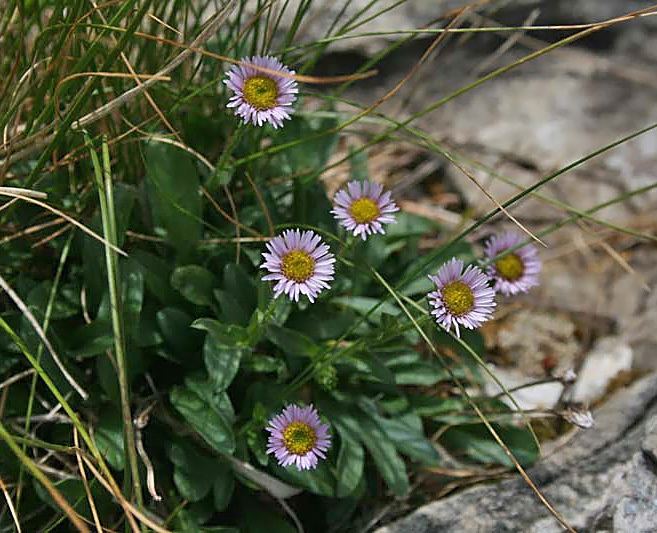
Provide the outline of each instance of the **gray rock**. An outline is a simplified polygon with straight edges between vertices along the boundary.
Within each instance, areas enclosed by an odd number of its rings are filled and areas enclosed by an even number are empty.
[[[622,390],[595,412],[596,426],[591,430],[579,432],[562,447],[555,450],[528,473],[549,501],[577,531],[632,533],[657,531],[657,480],[656,474],[657,430],[657,375],[651,375]],[[512,479],[500,483],[472,488],[420,508],[402,520],[378,529],[375,533],[522,532],[548,533],[562,531],[561,526],[540,502],[522,479]]]
[[[657,42],[657,17],[645,17],[616,25],[590,39],[554,51],[483,84],[416,120],[414,124],[426,130],[435,139],[444,140],[456,153],[483,164],[524,187],[590,153],[657,120],[657,112],[653,104],[657,96],[657,83],[652,75],[657,48],[645,43]],[[493,56],[510,34],[477,35],[465,40],[454,38],[438,54],[431,58],[382,110],[398,119],[417,112],[495,68],[508,64],[548,44],[535,38],[555,40],[564,35],[553,32],[531,33],[499,57]],[[557,178],[541,191],[578,208],[587,209],[654,182],[657,163],[657,131],[652,131],[605,153]],[[647,0],[553,0],[546,2],[527,0],[518,2],[493,2],[478,12],[504,24],[520,25],[532,9],[538,8],[541,14],[534,24],[572,24],[609,19],[651,5]],[[382,71],[376,79],[353,85],[350,97],[369,105],[398,82],[428,46],[428,39],[399,49],[376,67]],[[413,0],[384,13],[356,31],[379,31],[384,29],[421,27],[437,15],[469,2]],[[630,226],[638,210],[646,212],[657,207],[657,189],[606,209],[599,215],[607,220]],[[444,166],[449,179],[478,213],[488,211],[493,204],[458,168],[448,165]],[[531,197],[514,207],[514,214],[529,222],[555,219],[555,208]],[[491,171],[467,167],[496,199],[505,200],[519,189],[491,176]],[[390,38],[375,37],[340,41],[340,51],[348,50],[367,55],[379,50]],[[304,35],[307,39],[325,29],[325,24],[308,23]],[[343,6],[324,1],[318,9],[333,13]],[[346,55],[336,56],[342,73],[358,67],[344,63]],[[351,1],[348,11],[354,15],[367,1]]]

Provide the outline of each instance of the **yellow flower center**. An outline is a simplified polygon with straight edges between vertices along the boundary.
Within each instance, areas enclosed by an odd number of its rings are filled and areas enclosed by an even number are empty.
[[[252,76],[245,81],[243,91],[244,99],[252,106],[259,110],[272,109],[276,104],[278,93],[278,88],[276,82],[271,78],[263,76]]]
[[[314,273],[315,261],[308,253],[300,250],[293,250],[285,255],[282,259],[282,271],[286,278],[293,280],[299,283],[303,282],[310,278]]]
[[[379,208],[376,202],[370,198],[366,197],[362,197],[354,201],[351,205],[350,212],[354,220],[359,224],[363,224],[371,222],[379,216],[380,212]]]
[[[460,281],[454,281],[447,284],[441,291],[442,299],[444,304],[452,315],[459,316],[463,315],[472,310],[474,303],[474,295],[472,289],[466,284]]]
[[[520,278],[524,272],[524,264],[518,255],[513,253],[509,253],[495,262],[495,267],[499,275],[505,279],[510,281],[514,281]]]
[[[317,436],[313,428],[306,423],[297,421],[289,424],[283,431],[283,439],[285,447],[288,452],[302,456],[311,451],[314,447],[317,441]]]

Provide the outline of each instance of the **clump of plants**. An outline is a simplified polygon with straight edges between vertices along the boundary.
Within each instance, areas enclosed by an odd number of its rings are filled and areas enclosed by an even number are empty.
[[[296,37],[312,2],[302,2],[283,28],[288,3],[257,2],[254,12],[245,2],[155,2],[144,0],[109,3],[11,0],[0,16],[0,127],[4,132],[0,154],[0,485],[7,504],[0,513],[2,531],[139,530],[195,532],[262,531],[345,531],[366,526],[386,501],[416,497],[419,480],[445,459],[433,444],[467,462],[521,468],[537,459],[538,445],[532,428],[499,399],[479,397],[477,391],[487,370],[480,326],[494,318],[495,304],[537,286],[541,266],[534,236],[524,229],[492,236],[480,247],[470,239],[472,232],[533,191],[526,189],[457,235],[433,221],[402,211],[388,188],[367,171],[367,146],[392,140],[397,132],[439,154],[443,148],[409,126],[353,106],[343,92],[375,69],[385,54],[334,78],[311,73],[331,41],[343,38],[381,9],[375,1],[353,21],[333,20],[325,41],[304,43]],[[371,114],[380,130],[366,130],[367,142],[336,161],[338,139],[348,127]],[[339,191],[330,198],[321,179],[326,170],[347,162]],[[428,236],[441,243],[426,252],[419,243]],[[392,48],[414,37],[403,34]]]

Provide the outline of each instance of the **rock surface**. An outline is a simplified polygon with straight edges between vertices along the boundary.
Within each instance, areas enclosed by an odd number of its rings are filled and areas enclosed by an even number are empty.
[[[578,432],[528,472],[541,491],[574,529],[584,532],[650,533],[657,530],[657,375],[653,374],[618,392],[595,413],[596,425],[590,430]],[[402,520],[378,529],[375,533],[465,533],[510,532],[555,533],[563,530],[522,479],[518,478],[467,490],[420,508]]]

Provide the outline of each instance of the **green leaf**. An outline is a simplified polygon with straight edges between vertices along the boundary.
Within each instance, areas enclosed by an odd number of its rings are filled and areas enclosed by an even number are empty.
[[[393,374],[383,362],[378,357],[371,355],[363,355],[359,357],[353,356],[342,357],[340,362],[355,367],[356,372],[352,374],[352,379],[357,380],[378,381],[390,385],[395,385],[395,378]]]
[[[103,414],[99,418],[99,423],[95,430],[94,437],[99,451],[112,467],[118,470],[123,470],[125,463],[124,441],[122,420],[117,412]]]
[[[245,308],[240,299],[228,291],[217,289],[213,292],[214,297],[218,302],[222,312],[222,318],[225,322],[242,326],[247,325],[251,315]]]
[[[336,479],[337,477],[336,497],[341,498],[347,497],[356,490],[363,475],[364,465],[364,450],[362,445],[356,440],[352,438],[348,432],[343,429],[341,425],[335,425],[340,436],[341,444],[340,451],[338,457]]]
[[[302,331],[311,338],[319,341],[336,339],[345,333],[353,324],[356,317],[354,313],[340,306],[326,304],[320,301],[301,311],[296,312],[291,315],[287,323],[287,327],[298,331]]]
[[[296,331],[274,325],[270,325],[267,329],[267,336],[269,340],[283,350],[286,354],[295,356],[306,357],[312,357],[319,351],[319,347],[308,337]]]
[[[392,240],[399,239],[406,240],[410,237],[415,236],[420,236],[440,229],[440,224],[430,219],[417,215],[401,211],[396,214],[396,223],[386,227],[386,240]],[[464,250],[471,251],[471,247],[467,242],[464,248],[458,247],[459,253]],[[442,262],[437,260],[434,264],[439,264]]]
[[[2,350],[0,357],[0,375],[6,374],[10,371],[12,367],[16,365],[20,360],[18,357],[12,356]]]
[[[205,526],[199,525],[200,521],[198,515],[190,506],[180,509],[175,515],[175,522],[176,526],[173,533],[241,533],[240,529],[234,527],[224,526]],[[201,504],[205,502],[198,502]]]
[[[269,455],[266,453],[267,443],[266,437],[264,433],[261,429],[247,431],[246,441],[249,448],[260,465],[265,466],[269,465]]]
[[[253,276],[248,274],[242,266],[234,263],[229,263],[225,265],[223,272],[223,284],[224,290],[232,294],[234,298],[237,298],[242,305],[244,309],[249,315],[253,312],[257,305],[257,291],[253,280]]]
[[[377,417],[376,421],[379,425],[387,437],[395,446],[400,452],[428,466],[434,466],[440,464],[440,457],[430,441],[425,437],[419,417],[417,421],[408,419],[418,416],[411,413],[400,417],[390,418]],[[419,422],[419,429],[416,424],[414,428],[414,422]]]
[[[117,243],[119,247],[123,246],[125,235],[125,231],[128,229],[132,212],[138,196],[138,191],[134,186],[126,184],[122,182],[114,182],[113,187],[117,232]]]
[[[276,464],[273,467],[273,472],[284,481],[297,486],[302,487],[315,494],[328,497],[334,497],[334,488],[336,484],[336,480],[326,461],[320,461],[318,467],[313,470],[299,471],[295,466],[291,466],[284,468]]]
[[[292,219],[299,223],[307,224],[313,226],[324,229],[331,232],[335,230],[336,223],[330,212],[332,207],[325,190],[323,186],[319,180],[308,180],[303,178],[299,178],[294,181],[294,200],[292,210]]]
[[[358,400],[358,404],[365,414],[373,420],[400,452],[428,466],[440,464],[440,457],[432,444],[425,436],[421,418],[414,412],[398,413],[389,419],[379,415],[378,404],[366,396],[361,396]]]
[[[28,307],[36,317],[42,320],[46,309],[52,287],[51,281],[44,281],[31,290],[26,301]],[[72,317],[80,312],[80,307],[77,302],[61,297],[61,290],[57,297],[54,299],[51,314],[51,320],[58,320]]]
[[[271,323],[280,326],[284,325],[293,309],[293,303],[287,298],[271,298],[271,291],[269,283],[260,281],[256,287],[258,298],[259,309],[254,315],[254,320],[259,324],[263,325]]]
[[[180,297],[171,287],[170,280],[172,269],[169,263],[157,256],[142,250],[135,250],[130,253],[132,259],[139,263],[142,267],[146,286],[149,292],[164,305],[172,305],[183,301]]]
[[[386,435],[379,428],[370,418],[364,415],[358,415],[356,421],[355,428],[361,440],[372,456],[377,467],[382,476],[393,493],[398,496],[403,496],[407,494],[409,490],[409,481],[404,462],[398,454],[393,444],[388,440]]]
[[[407,284],[401,292],[405,295],[411,297],[420,294],[426,294],[431,291],[435,290],[435,284],[426,276],[422,276]]]
[[[171,307],[167,307],[160,310],[156,313],[156,321],[159,329],[164,340],[173,351],[175,358],[182,361],[188,358],[190,354],[199,349],[203,340],[203,335],[198,331],[192,328],[192,319],[187,313],[177,308]]]
[[[419,362],[397,365],[390,367],[390,371],[394,374],[395,382],[398,385],[432,386],[441,381],[447,380],[450,376],[446,371],[434,364],[429,362],[423,361]]]
[[[284,361],[282,359],[264,355],[256,354],[243,361],[242,366],[244,371],[256,373],[276,373],[279,380],[282,379],[287,375],[287,368]]]
[[[216,511],[220,512],[224,510],[228,507],[234,491],[235,485],[235,479],[232,470],[226,465],[220,464],[220,470],[219,474],[215,479],[213,486],[213,491],[214,507]]]
[[[366,315],[377,305],[381,304],[376,310],[371,313],[368,318],[375,324],[379,324],[383,313],[391,315],[397,315],[400,313],[400,309],[390,302],[384,302],[382,305],[380,299],[375,298],[350,296],[332,298],[334,303],[340,305],[350,308],[362,315]]]
[[[171,285],[185,297],[189,301],[197,305],[203,305],[208,306],[212,304],[212,292],[217,283],[213,274],[203,267],[196,265],[189,265],[176,268],[171,276]]]
[[[74,479],[67,479],[59,481],[53,481],[55,487],[68,502],[74,510],[91,523],[92,515],[89,505],[89,500],[86,494],[84,486],[81,481]],[[97,483],[89,483],[89,487],[97,512],[101,516],[108,516],[112,511],[112,500],[106,497],[106,493],[102,487]],[[44,488],[42,484],[33,479],[33,485],[37,497],[57,512],[61,512],[61,506],[53,500],[49,492]],[[25,503],[29,505],[29,501],[36,503],[27,490],[23,493],[27,496]],[[48,529],[39,527],[38,531],[45,531]]]
[[[226,324],[214,319],[205,318],[201,318],[196,320],[192,323],[191,327],[196,329],[203,330],[209,333],[221,343],[228,345],[248,346],[248,333],[244,328],[231,324]]]
[[[232,454],[235,448],[235,439],[232,428],[224,413],[207,403],[193,391],[182,387],[174,387],[170,393],[170,400],[173,406],[204,439],[215,450],[222,453]]]
[[[239,508],[239,516],[244,520],[240,522],[240,533],[298,533],[296,529],[281,515],[272,511],[268,506],[255,504],[253,497],[242,497]]]
[[[486,464],[497,464],[512,467],[513,463],[483,424],[471,426],[452,427],[441,436],[441,443],[454,452],[461,453],[475,461]],[[529,466],[537,460],[539,451],[533,437],[528,429],[492,424],[495,430],[523,467]]]
[[[452,397],[448,398],[444,398],[432,396],[419,396],[415,395],[409,397],[412,410],[420,416],[431,417],[438,421],[450,422],[451,418],[457,413],[471,410],[467,401],[461,398]]]
[[[83,242],[82,252],[83,256],[82,263],[87,300],[87,305],[92,315],[101,297],[107,286],[107,278],[104,245],[96,240],[85,235]],[[118,247],[123,247],[124,234],[129,224],[137,193],[133,187],[115,181],[113,188],[117,234],[117,243]],[[87,226],[96,233],[102,235],[103,231],[99,212],[96,212]]]
[[[206,336],[203,352],[205,365],[209,375],[218,390],[222,391],[227,389],[235,377],[239,369],[240,363],[244,355],[251,350],[234,345],[230,346],[223,343],[211,332]]]
[[[234,263],[227,263],[223,270],[223,286],[222,290],[217,290],[213,293],[220,305],[224,320],[227,322],[246,326],[250,321],[258,303],[258,292],[252,276],[247,273],[242,266]]]
[[[200,453],[193,446],[181,440],[170,445],[168,455],[174,466],[173,480],[181,496],[191,502],[199,501],[207,495],[213,486],[215,478],[219,476],[219,462],[214,458],[210,458]]]
[[[212,189],[216,186],[225,186],[229,185],[235,172],[235,168],[231,161],[227,164],[220,166],[216,167],[213,175],[208,182],[208,187]]]
[[[362,442],[372,457],[381,475],[392,492],[399,497],[407,494],[410,487],[405,464],[397,452],[394,446],[376,423],[367,415],[361,411],[347,408],[333,401],[321,397],[318,403],[323,413],[330,419],[333,426],[339,429],[340,433],[347,433],[351,439]]]
[[[184,255],[193,248],[200,237],[202,228],[201,221],[202,202],[199,193],[200,182],[195,164],[190,155],[178,148],[168,144],[154,142],[147,144],[145,151],[145,163],[148,188],[148,196],[156,224],[165,230],[167,238],[180,254]]]
[[[111,324],[103,320],[96,320],[70,332],[70,341],[76,343],[68,349],[67,355],[77,358],[90,357],[105,353],[109,349],[114,348],[114,341]]]

